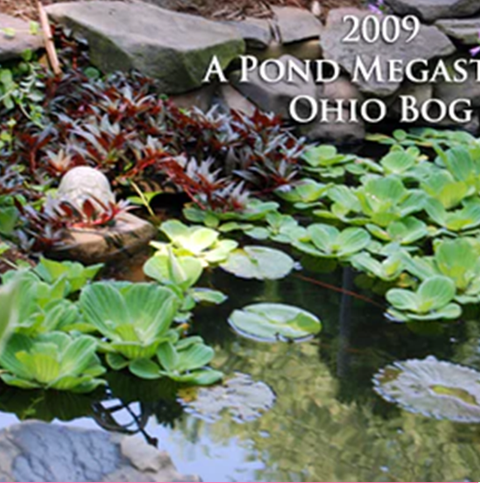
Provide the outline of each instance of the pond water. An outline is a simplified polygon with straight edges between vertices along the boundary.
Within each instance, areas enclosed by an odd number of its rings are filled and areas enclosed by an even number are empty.
[[[213,365],[227,374],[242,373],[268,385],[276,395],[275,405],[261,417],[251,422],[238,423],[226,413],[215,422],[208,422],[186,412],[177,400],[176,388],[167,383],[139,383],[128,375],[120,375],[110,380],[112,393],[101,392],[88,397],[13,390],[5,387],[0,388],[0,425],[6,426],[18,419],[35,418],[86,427],[137,432],[162,449],[168,450],[181,473],[197,474],[205,481],[468,481],[477,480],[480,473],[480,425],[438,420],[411,413],[381,399],[373,390],[372,376],[391,362],[430,356],[480,370],[480,329],[476,312],[467,310],[463,323],[419,325],[394,324],[384,317],[383,298],[358,287],[356,274],[349,269],[339,268],[329,273],[318,273],[309,261],[305,259],[303,266],[311,269],[295,273],[284,281],[263,283],[240,280],[219,270],[207,275],[203,283],[231,295],[229,301],[220,307],[200,309],[193,328],[216,350],[217,355]],[[292,304],[310,311],[322,320],[323,330],[315,339],[298,344],[257,342],[236,335],[227,323],[229,313],[248,304],[267,301]],[[138,273],[131,272],[130,278],[138,279]]]

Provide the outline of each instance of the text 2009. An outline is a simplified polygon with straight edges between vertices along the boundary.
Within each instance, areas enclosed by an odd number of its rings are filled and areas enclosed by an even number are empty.
[[[351,28],[348,34],[343,40],[344,43],[357,43],[361,41],[371,44],[381,40],[388,44],[393,44],[401,40],[408,44],[413,41],[419,33],[421,26],[419,19],[412,15],[401,18],[390,15],[386,16],[372,15],[368,15],[362,19],[352,15],[347,15],[343,18],[343,22],[351,24]],[[409,34],[405,40],[403,33]]]

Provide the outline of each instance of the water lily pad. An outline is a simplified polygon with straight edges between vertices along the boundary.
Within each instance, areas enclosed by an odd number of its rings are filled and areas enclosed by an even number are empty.
[[[230,325],[242,335],[256,340],[260,340],[270,342],[275,342],[279,340],[286,340],[290,341],[301,340],[319,333],[321,329],[321,323],[317,317],[306,311],[296,307],[282,304],[264,303],[247,306],[242,310],[237,310],[233,312],[229,319]]]
[[[224,270],[244,279],[271,280],[281,279],[287,276],[293,269],[295,265],[294,261],[290,256],[279,250],[258,246],[247,246],[233,252],[226,261],[221,266]]]
[[[480,373],[470,368],[439,360],[434,357],[429,357],[423,360],[408,360],[404,362],[397,362],[384,368],[374,376],[375,391],[383,398],[388,401],[397,404],[408,411],[421,414],[425,416],[459,422],[480,422]]]
[[[276,396],[270,387],[264,383],[253,381],[249,375],[237,373],[223,384],[213,387],[181,391],[179,401],[187,412],[200,419],[210,422],[215,422],[220,420],[224,414],[228,414],[233,420],[239,423],[251,422],[259,418],[266,412],[272,408],[276,400]]]

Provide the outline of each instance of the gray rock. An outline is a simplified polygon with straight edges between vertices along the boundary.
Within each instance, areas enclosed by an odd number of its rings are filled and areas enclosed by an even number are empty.
[[[364,97],[359,90],[358,87],[353,84],[347,76],[341,76],[336,80],[332,82],[323,84],[323,88],[322,97],[331,101],[342,100],[348,100],[346,101],[356,100],[361,101]]]
[[[211,84],[207,84],[200,88],[187,93],[174,95],[170,96],[171,99],[177,107],[185,109],[191,109],[195,107],[206,113],[212,108],[215,91],[217,86],[213,83]]]
[[[397,13],[401,15],[412,14],[416,15],[428,23],[443,18],[451,18],[466,17],[474,14],[480,11],[480,3],[476,0],[386,0],[386,3]]]
[[[55,4],[47,8],[48,13],[52,19],[68,26],[85,37],[89,43],[92,63],[104,72],[137,70],[158,80],[159,87],[164,93],[173,94],[187,92],[200,87],[213,57],[217,56],[223,68],[245,50],[245,43],[236,29],[221,23],[210,21],[196,16],[179,13],[142,3],[134,3],[93,1],[89,2]]]
[[[449,19],[439,20],[434,24],[448,36],[457,40],[466,45],[478,45],[479,41],[480,21],[480,17],[475,18],[463,19]]]
[[[331,143],[337,145],[348,145],[357,144],[364,141],[366,136],[366,127],[363,121],[357,123],[341,122],[337,122],[333,114],[329,114],[329,120],[325,123],[318,121],[312,123],[300,126],[297,129],[298,135],[306,137],[309,142],[320,142]],[[345,111],[345,119],[349,116]]]
[[[261,61],[272,59],[277,59],[285,55],[289,55],[297,58],[301,60],[317,60],[322,58],[323,53],[318,39],[314,39],[288,44],[280,44],[274,41],[267,49],[254,51],[253,54]]]
[[[272,27],[270,21],[265,19],[247,18],[244,21],[224,22],[228,25],[234,27],[245,41],[248,48],[255,49],[264,49],[268,47],[273,39]]]
[[[61,246],[48,252],[48,256],[55,259],[79,261],[87,265],[108,262],[123,258],[130,258],[147,247],[155,237],[157,231],[153,225],[142,219],[129,213],[117,215],[113,226],[103,227],[94,229],[80,228],[68,230],[63,239]]]
[[[225,85],[225,84],[220,87],[219,92],[220,98],[223,104],[230,110],[234,110],[248,115],[253,116],[256,110],[256,106],[251,102],[236,89],[229,84]]]
[[[44,44],[42,34],[32,35],[30,31],[30,27],[29,23],[20,19],[4,14],[0,13],[0,61],[3,61],[20,57],[25,51],[29,50],[36,51],[42,48]],[[12,29],[16,34],[12,37],[8,36],[3,33],[3,29]]]
[[[434,87],[431,83],[419,84],[408,82],[407,81],[395,95],[392,100],[393,101],[388,110],[389,117],[393,119],[399,119],[402,113],[401,102],[399,98],[401,96],[413,96],[416,100],[417,107],[421,107],[426,102],[433,98]]]
[[[286,120],[290,119],[289,108],[291,101],[296,97],[300,95],[315,97],[317,93],[317,88],[312,73],[309,73],[309,77],[307,82],[297,76],[293,78],[291,83],[285,80],[275,83],[268,83],[260,77],[258,70],[249,74],[249,82],[241,83],[237,73],[233,73],[231,80],[235,88],[263,111],[272,112]],[[304,65],[300,60],[288,55],[286,55],[277,60],[286,64],[290,62],[296,63],[304,69]],[[266,70],[269,76],[274,77],[276,73],[276,68],[273,64],[269,64]],[[310,107],[307,102],[305,106],[309,113]],[[299,112],[303,112],[301,103],[299,106]]]
[[[0,478],[4,481],[43,482],[41,481],[59,482],[120,481],[127,482],[198,481],[197,477],[182,477],[176,470],[169,456],[147,445],[142,439],[98,431],[86,430],[32,421],[12,426],[0,432]]]
[[[455,47],[445,34],[436,27],[422,25],[418,36],[411,43],[406,42],[409,36],[407,32],[403,31],[398,41],[393,44],[386,43],[383,39],[371,44],[361,40],[357,43],[347,43],[341,42],[351,29],[351,24],[342,22],[346,14],[355,15],[361,19],[370,14],[369,12],[357,9],[336,9],[329,12],[327,24],[320,41],[323,48],[325,58],[335,61],[341,65],[349,74],[353,75],[359,58],[368,69],[378,57],[384,79],[380,79],[375,74],[368,79],[359,79],[358,85],[361,91],[367,93],[382,97],[386,97],[397,91],[400,86],[401,82],[390,82],[388,70],[389,61],[394,60],[403,61],[404,64],[419,58],[428,60],[449,55],[455,52]]]
[[[471,99],[473,107],[480,108],[480,84],[477,80],[476,75],[476,67],[474,66],[467,67],[468,74],[468,78],[466,81],[459,84],[446,82],[437,83],[434,87],[434,93],[433,97],[443,100],[445,103],[449,104],[460,98]],[[459,56],[453,56],[446,61],[447,67],[455,62],[455,60],[459,58]]]
[[[319,19],[308,10],[292,7],[273,7],[272,9],[275,15],[276,30],[279,36],[278,40],[282,43],[286,44],[320,37],[323,27]]]

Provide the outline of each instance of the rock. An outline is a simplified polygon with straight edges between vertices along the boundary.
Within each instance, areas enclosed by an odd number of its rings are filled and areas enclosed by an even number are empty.
[[[235,28],[196,16],[179,13],[142,3],[92,1],[84,2],[59,3],[46,8],[52,19],[71,28],[85,37],[89,44],[92,63],[104,72],[125,71],[135,69],[157,80],[160,90],[168,94],[177,94],[191,91],[201,86],[213,56],[217,56],[222,68],[226,68],[230,62],[245,51],[245,43]]]
[[[305,9],[290,7],[272,7],[275,17],[275,29],[278,34],[278,41],[285,44],[302,41],[309,39],[319,38],[322,32],[323,26],[319,19],[311,12]]]
[[[471,16],[480,11],[480,3],[476,0],[386,0],[386,3],[392,8],[394,12],[403,15],[412,14],[418,16],[423,20],[430,23],[442,18],[455,18]]]
[[[0,62],[3,61],[20,57],[25,51],[29,50],[36,51],[44,47],[44,43],[42,34],[32,35],[29,23],[23,20],[4,14],[0,13]],[[12,36],[8,36],[3,33],[5,29],[11,30],[15,34]]]
[[[343,43],[342,41],[351,29],[351,23],[343,23],[343,17],[347,14],[354,15],[361,19],[372,14],[367,11],[349,8],[351,9],[335,9],[329,12],[327,24],[320,41],[326,59],[335,61],[349,73],[353,75],[358,58],[369,68],[375,60],[379,59],[383,79],[379,79],[375,74],[368,79],[359,79],[358,85],[361,91],[381,97],[386,97],[397,91],[400,86],[401,82],[388,82],[388,62],[393,59],[401,61],[405,64],[416,59],[423,59],[428,60],[449,55],[455,52],[455,47],[445,34],[436,27],[422,25],[418,36],[408,44],[406,41],[410,35],[404,30],[398,41],[392,45],[382,40],[373,43],[368,43],[361,40],[357,43]]]
[[[272,27],[270,21],[265,19],[247,18],[244,21],[226,22],[226,24],[235,28],[240,36],[244,39],[248,48],[255,49],[264,49],[268,47],[273,40]]]
[[[307,40],[307,41],[292,43],[287,45],[274,42],[265,50],[256,50],[251,53],[261,61],[269,59],[277,59],[285,55],[289,55],[297,58],[301,60],[317,60],[322,58],[323,54],[320,44],[318,40]]]
[[[320,142],[331,143],[337,145],[353,145],[364,141],[366,136],[366,127],[363,121],[357,123],[341,122],[336,122],[336,116],[330,113],[328,122],[324,123],[317,121],[310,124],[302,125],[297,128],[298,135],[306,137],[309,142]],[[348,113],[346,110],[343,117],[348,118]]]
[[[85,201],[89,200],[101,210],[103,209],[96,201],[106,206],[115,202],[115,197],[112,191],[108,178],[98,170],[90,167],[82,166],[71,169],[62,178],[57,194],[57,198],[59,202],[66,202],[72,205],[76,208],[81,211]]]
[[[61,246],[48,253],[51,258],[79,261],[87,265],[97,263],[108,262],[123,256],[130,257],[145,248],[156,235],[157,231],[151,224],[129,213],[125,213],[115,217],[115,224],[109,227],[93,229],[81,228],[69,230]]]
[[[248,115],[249,116],[253,116],[256,110],[256,106],[251,102],[236,89],[232,86],[223,84],[220,89],[219,93],[221,100],[228,109],[238,111]]]
[[[125,482],[198,481],[197,477],[186,479],[178,474],[169,456],[148,445],[140,438],[98,431],[86,430],[34,421],[29,421],[9,427],[0,432],[0,475],[3,481],[85,481],[120,481]],[[143,463],[146,461],[144,454],[153,461],[162,462],[153,469]],[[124,453],[124,448],[136,446],[135,452]]]
[[[419,108],[426,102],[433,98],[433,94],[434,88],[432,84],[428,83],[422,84],[418,84],[407,82],[401,88],[395,95],[389,108],[388,113],[390,118],[397,119],[401,118],[401,102],[399,98],[401,96],[412,96],[416,99],[416,103]]]
[[[446,82],[437,83],[434,87],[434,93],[433,97],[440,99],[446,103],[449,104],[461,98],[470,99],[474,108],[480,108],[480,84],[477,80],[476,75],[476,66],[467,66],[468,75],[468,79],[464,82],[458,84]],[[460,56],[453,56],[446,61],[447,68],[453,64]]]
[[[443,32],[450,37],[455,39],[466,45],[479,45],[480,17],[476,18],[464,19],[446,19],[435,22],[435,25]]]
[[[274,83],[269,83],[260,77],[258,70],[250,73],[248,82],[241,82],[238,73],[234,73],[231,79],[235,88],[262,110],[268,112],[272,112],[286,120],[290,119],[289,108],[291,101],[296,97],[300,95],[315,97],[317,93],[317,87],[314,81],[313,74],[309,72],[307,82],[298,76],[294,76],[291,83],[284,80]],[[276,61],[288,65],[289,62],[297,63],[303,70],[305,68],[304,64],[299,60],[291,56],[285,55]],[[275,77],[277,69],[274,64],[269,64],[266,68],[268,77]],[[307,117],[310,110],[310,105],[305,103],[304,108],[300,102],[297,110],[302,114],[302,108],[307,109]]]
[[[212,108],[215,91],[217,86],[212,83],[195,90],[187,93],[170,96],[171,99],[177,107],[185,109],[191,109],[195,107],[206,113]]]
[[[364,97],[359,90],[358,87],[353,84],[347,76],[340,76],[337,80],[323,85],[322,98],[327,99],[331,101],[342,100],[348,100],[346,101],[356,100],[361,101]]]

